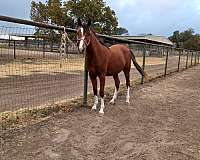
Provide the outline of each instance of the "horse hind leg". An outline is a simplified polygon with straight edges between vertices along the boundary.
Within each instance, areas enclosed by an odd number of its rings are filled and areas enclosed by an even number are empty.
[[[97,108],[98,102],[97,89],[97,79],[95,78],[91,78],[92,86],[93,86],[94,100],[94,104],[92,108],[92,110],[96,110]]]
[[[129,105],[130,101],[130,70],[124,70],[124,72],[126,80],[127,93],[126,98],[126,103],[128,103]]]
[[[109,102],[112,104],[114,104],[116,99],[117,99],[119,89],[120,81],[118,75],[114,75],[116,76],[113,76],[115,83],[115,90],[112,100]]]
[[[104,94],[105,80],[105,75],[102,75],[99,77],[100,81],[100,91],[101,103],[101,107],[99,112],[100,114],[104,114],[104,107],[105,109],[104,100]]]

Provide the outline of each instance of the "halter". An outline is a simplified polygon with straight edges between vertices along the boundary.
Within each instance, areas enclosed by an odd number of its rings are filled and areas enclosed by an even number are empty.
[[[86,38],[81,38],[76,40],[79,41],[83,40],[85,45],[87,46],[85,47],[88,47],[90,43],[91,40],[89,39],[88,43],[85,39]],[[84,37],[85,37],[85,36],[84,35]]]
[[[84,35],[79,39],[77,39],[77,42],[81,42],[79,41],[83,40],[84,44],[86,47],[85,46],[85,51],[83,52],[86,52],[86,50],[89,45],[91,41],[89,38],[88,43],[85,39],[85,35]],[[78,48],[78,49],[80,53],[79,46]],[[78,32],[80,30],[79,28]],[[90,33],[90,30],[89,31]]]

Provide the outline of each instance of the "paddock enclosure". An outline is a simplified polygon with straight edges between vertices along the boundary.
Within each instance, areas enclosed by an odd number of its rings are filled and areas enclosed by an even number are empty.
[[[199,160],[200,156],[200,103],[199,99],[200,91],[200,65],[165,78],[157,79],[149,83],[131,88],[130,105],[125,104],[125,92],[120,93],[115,105],[110,105],[108,101],[112,98],[112,94],[105,99],[106,105],[104,116],[99,116],[98,112],[91,111],[90,109],[81,107],[75,111],[69,113],[63,112],[35,124],[10,131],[3,130],[0,134],[1,139],[0,143],[1,147],[0,153],[2,156],[2,160],[14,159],[15,160],[60,160],[67,159],[76,160],[158,160]]]
[[[58,26],[54,26],[42,24],[6,17],[0,16],[0,112],[13,111],[21,109],[30,109],[39,107],[52,105],[68,101],[79,97],[83,97],[84,106],[87,102],[87,93],[90,93],[92,90],[90,82],[87,77],[87,71],[84,66],[85,60],[85,55],[78,52],[75,41],[75,30],[71,29],[66,29],[68,36],[71,41],[66,40],[64,50],[66,54],[61,54],[61,38],[63,34],[63,28]],[[177,72],[181,70],[186,69],[199,63],[200,52],[174,48],[170,46],[161,45],[132,41],[99,34],[97,35],[103,40],[112,40],[112,43],[105,43],[109,46],[117,43],[121,43],[130,47],[135,55],[138,62],[148,74],[152,78],[164,76],[172,72]],[[131,81],[137,81],[144,82],[144,80],[135,69],[132,64],[131,75]],[[113,81],[112,77],[106,77],[106,87],[113,86]],[[120,74],[120,79],[123,84],[125,82],[123,74]]]

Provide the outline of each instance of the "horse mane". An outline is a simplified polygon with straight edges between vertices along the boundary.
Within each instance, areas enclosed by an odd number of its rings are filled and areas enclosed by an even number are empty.
[[[97,35],[95,30],[91,29],[90,30],[94,35],[100,43],[102,45],[109,49],[109,47],[105,45],[105,43],[100,40],[98,35]]]

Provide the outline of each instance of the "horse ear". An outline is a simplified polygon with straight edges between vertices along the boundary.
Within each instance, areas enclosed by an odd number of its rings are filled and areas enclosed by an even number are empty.
[[[82,22],[80,16],[78,19],[78,25],[81,26],[82,26]]]
[[[88,25],[89,28],[91,25],[91,19],[89,17],[88,22],[87,26]]]

